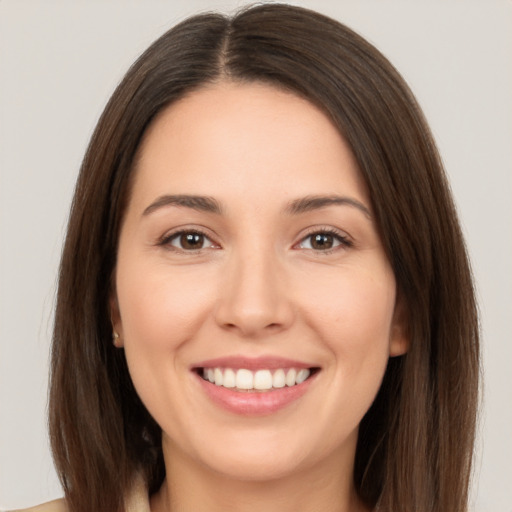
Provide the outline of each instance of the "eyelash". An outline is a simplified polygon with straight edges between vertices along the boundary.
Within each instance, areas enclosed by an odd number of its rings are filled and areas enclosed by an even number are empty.
[[[347,236],[335,229],[329,227],[321,228],[316,227],[304,236],[301,239],[298,244],[295,244],[295,246],[299,246],[304,243],[307,239],[311,239],[314,235],[325,235],[332,236],[340,244],[331,248],[323,250],[318,250],[306,248],[307,250],[319,255],[327,255],[331,254],[336,251],[341,249],[345,249],[353,247],[353,241]]]
[[[353,247],[353,243],[347,236],[332,228],[315,228],[301,238],[299,242],[292,247],[299,247],[307,240],[316,235],[323,235],[332,236],[339,244],[331,248],[322,250],[316,250],[312,248],[304,248],[319,255],[328,255],[340,249]],[[195,228],[193,229],[184,229],[165,235],[158,241],[157,245],[178,252],[190,254],[199,254],[208,247],[187,250],[183,248],[173,246],[171,242],[178,239],[184,235],[199,235],[210,241],[212,245],[217,245],[217,249],[220,247],[211,240],[210,236],[200,229]]]
[[[158,242],[157,245],[167,248],[168,250],[172,250],[178,252],[190,254],[200,254],[206,247],[198,249],[192,249],[188,250],[183,248],[173,246],[171,242],[179,238],[184,235],[197,235],[201,236],[205,239],[210,241],[212,245],[218,245],[212,241],[210,236],[202,230],[195,228],[191,229],[182,229],[173,233],[164,235]]]

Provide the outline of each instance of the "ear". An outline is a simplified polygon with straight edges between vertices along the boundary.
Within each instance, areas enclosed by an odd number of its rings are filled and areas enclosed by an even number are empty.
[[[114,289],[112,289],[110,296],[109,302],[110,316],[112,327],[112,340],[115,347],[120,348],[124,346],[124,341],[122,325],[117,296]]]
[[[400,356],[405,354],[409,350],[410,342],[410,338],[408,324],[408,315],[404,300],[400,293],[398,293],[395,306],[390,333],[389,348],[389,353],[390,357]]]

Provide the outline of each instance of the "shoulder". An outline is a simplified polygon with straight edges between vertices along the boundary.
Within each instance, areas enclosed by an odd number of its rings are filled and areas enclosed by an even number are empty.
[[[68,507],[67,509],[66,503],[64,499],[60,499],[49,502],[33,507],[18,510],[14,511],[9,512],[68,512]]]

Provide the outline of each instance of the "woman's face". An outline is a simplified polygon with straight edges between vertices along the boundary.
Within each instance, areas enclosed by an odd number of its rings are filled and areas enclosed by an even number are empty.
[[[401,315],[395,308],[396,283],[377,232],[367,191],[349,147],[326,116],[310,102],[267,85],[221,83],[198,90],[164,110],[151,126],[141,146],[131,197],[121,230],[113,299],[114,324],[125,350],[131,377],[144,404],[163,430],[164,452],[175,459],[239,479],[273,479],[315,467],[352,467],[358,426],[376,395],[389,357],[404,352],[406,345]]]

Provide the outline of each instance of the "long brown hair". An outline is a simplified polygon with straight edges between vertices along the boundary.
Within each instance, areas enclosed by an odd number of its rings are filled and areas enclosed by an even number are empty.
[[[475,426],[479,371],[478,323],[470,267],[451,195],[436,147],[420,109],[402,77],[373,46],[342,24],[312,11],[287,5],[267,4],[245,9],[230,18],[215,13],[191,17],[164,34],[136,61],[110,99],[92,137],[77,182],[61,264],[53,341],[50,401],[50,434],[55,461],[71,512],[122,511],[122,498],[136,473],[142,473],[151,492],[157,491],[165,476],[159,428],[140,401],[131,382],[123,352],[112,347],[109,299],[121,220],[127,203],[137,149],[148,125],[163,108],[197,88],[222,79],[267,82],[305,97],[328,115],[351,146],[369,190],[380,235],[395,274],[401,300],[406,304],[410,345],[407,355],[390,359],[380,391],[360,426],[354,473],[355,487],[365,503],[386,512],[466,512]]]

